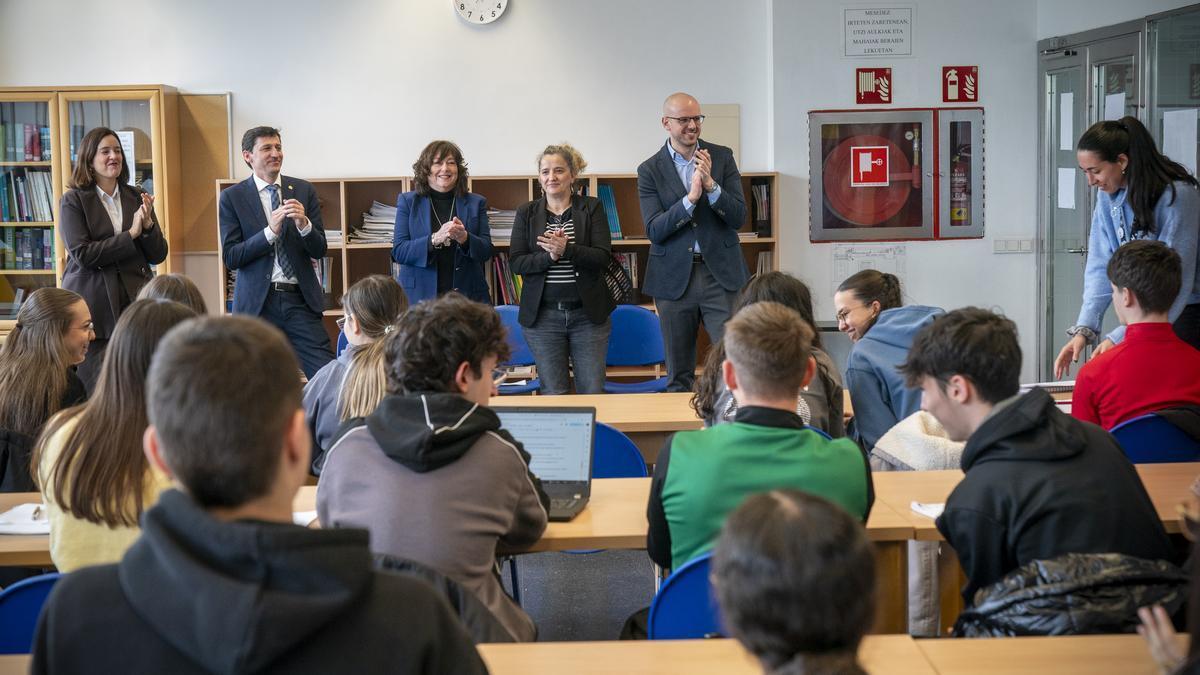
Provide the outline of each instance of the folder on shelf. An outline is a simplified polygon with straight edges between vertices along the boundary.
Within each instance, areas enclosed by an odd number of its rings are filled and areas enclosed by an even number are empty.
[[[623,235],[620,226],[618,213],[612,186],[607,184],[600,184],[598,187],[599,198],[604,206],[609,225],[611,240],[618,240],[623,239]]]

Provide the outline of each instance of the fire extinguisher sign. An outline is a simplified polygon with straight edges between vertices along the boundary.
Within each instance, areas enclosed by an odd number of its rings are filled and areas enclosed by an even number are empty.
[[[942,80],[943,102],[948,103],[973,103],[978,102],[978,89],[979,83],[978,66],[942,66]]]
[[[889,185],[889,146],[851,146],[851,187],[885,187]]]

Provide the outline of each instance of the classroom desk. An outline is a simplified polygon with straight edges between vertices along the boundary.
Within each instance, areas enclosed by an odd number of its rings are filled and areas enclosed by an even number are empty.
[[[1141,637],[1132,635],[1115,635],[965,639],[928,639],[915,641],[918,647],[933,668],[941,675],[1026,675],[1030,673],[1053,673],[1057,675],[1091,675],[1109,673],[1123,675],[1157,675],[1159,671]],[[1187,644],[1187,636],[1178,635],[1181,646]]]
[[[756,660],[735,641],[726,639],[710,640],[528,643],[520,644],[482,644],[478,649],[492,675],[560,675],[565,672],[583,675],[667,675],[674,674],[705,675],[759,675],[763,672]],[[867,671],[900,675],[936,675],[913,639],[900,635],[874,635],[866,637],[860,647],[859,658]]]
[[[675,431],[702,429],[703,424],[689,404],[692,394],[687,392],[665,392],[652,394],[615,394],[528,396],[498,396],[490,399],[489,406],[569,407],[595,407],[597,421],[609,424],[629,436],[639,448],[648,465],[654,462],[667,437]]]

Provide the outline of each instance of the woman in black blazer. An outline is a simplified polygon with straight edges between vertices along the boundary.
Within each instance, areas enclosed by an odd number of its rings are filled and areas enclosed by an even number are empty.
[[[100,127],[89,131],[82,140],[68,190],[62,197],[58,228],[69,254],[61,286],[80,294],[89,306],[96,335],[78,372],[89,392],[93,389],[108,340],[119,316],[153,275],[150,266],[164,262],[168,252],[167,243],[154,215],[152,196],[128,183],[130,169],[123,155],[119,139],[112,129]]]
[[[569,387],[568,358],[575,377],[575,393],[603,393],[606,355],[611,323],[609,317],[615,305],[602,277],[611,257],[611,241],[605,209],[597,198],[573,194],[574,182],[587,165],[571,145],[549,145],[537,159],[543,197],[517,208],[510,249],[511,271],[524,277],[518,318],[536,363],[544,394],[567,394]]]

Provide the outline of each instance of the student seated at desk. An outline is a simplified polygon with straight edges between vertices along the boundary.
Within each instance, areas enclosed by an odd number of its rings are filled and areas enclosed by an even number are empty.
[[[812,355],[816,363],[816,371],[811,381],[801,390],[797,399],[796,411],[807,425],[820,429],[834,438],[845,437],[844,416],[844,398],[841,376],[836,365],[824,350],[813,317],[811,292],[803,282],[788,273],[775,271],[753,276],[734,299],[731,313],[735,314],[742,308],[753,303],[767,300],[777,302],[798,312],[813,331]],[[691,405],[708,427],[733,420],[737,411],[737,403],[722,381],[721,369],[726,356],[723,344],[719,342],[707,352],[703,373],[697,378]]]
[[[139,518],[171,484],[169,478],[148,463],[140,447],[147,424],[145,381],[153,353],[164,335],[172,328],[197,314],[180,303],[156,300],[137,300],[123,311],[111,335],[92,397],[85,405],[63,411],[49,422],[32,458],[50,524],[50,554],[57,568],[64,573],[84,566],[116,562],[140,535]]]
[[[871,477],[864,452],[849,439],[829,440],[806,426],[795,411],[798,392],[812,379],[817,364],[811,354],[813,331],[798,313],[776,302],[758,302],[741,309],[725,326],[724,341],[727,357],[723,365],[722,378],[739,405],[734,421],[698,431],[677,432],[657,457],[647,511],[649,526],[647,546],[651,559],[661,567],[674,569],[711,548],[725,518],[747,495],[772,489],[791,488],[828,497],[865,522],[871,505]]]
[[[792,490],[775,490],[751,496],[728,517],[715,547],[711,577],[723,619],[733,636],[760,661],[766,674],[777,675],[816,673],[844,675],[866,675],[857,658],[858,646],[874,619],[876,578],[873,549],[861,524],[841,507],[821,497]]]
[[[49,419],[60,410],[84,402],[88,395],[75,367],[83,361],[94,335],[89,307],[81,296],[72,291],[56,288],[42,288],[33,292],[19,309],[15,326],[0,349],[0,492],[26,492],[37,490],[30,468],[30,458],[36,439]]]
[[[833,297],[839,330],[847,335],[854,343],[846,362],[846,386],[849,390],[854,414],[849,433],[867,451],[872,450],[879,438],[900,421],[918,410],[920,398],[919,392],[906,385],[896,368],[903,360],[916,334],[944,311],[939,308],[917,305],[904,306],[900,282],[895,275],[874,270],[863,270],[843,280]]]
[[[1072,396],[1071,411],[1076,418],[1110,429],[1121,422],[1154,411],[1185,406],[1200,406],[1200,352],[1177,336],[1167,316],[1181,285],[1181,260],[1178,253],[1161,241],[1136,240],[1119,247],[1108,261],[1107,272],[1112,289],[1113,309],[1126,329],[1125,338],[1116,346],[1093,358],[1079,371]]]
[[[338,322],[347,337],[348,346],[336,359],[323,366],[305,386],[303,402],[309,427],[314,439],[313,473],[319,475],[327,452],[340,425],[348,419],[366,416],[375,409],[385,392],[385,379],[383,361],[383,338],[394,329],[395,323],[408,307],[408,301],[401,286],[389,275],[375,274],[356,281],[341,298],[345,316]]]
[[[944,513],[935,521],[940,532],[956,551],[968,580],[962,594],[969,608],[976,592],[1029,562],[1054,558],[1069,553],[1116,553],[1149,560],[1172,560],[1174,556],[1169,539],[1140,478],[1112,436],[1098,427],[1077,420],[1058,410],[1051,396],[1039,388],[1018,396],[1021,355],[1014,322],[985,310],[971,307],[948,312],[919,333],[901,369],[909,385],[922,389],[921,406],[940,421],[952,440],[966,440],[961,463],[966,475],[947,498]]]
[[[530,455],[500,425],[499,417],[485,405],[496,392],[496,364],[510,356],[503,326],[494,309],[453,293],[412,306],[385,340],[384,353],[388,393],[371,415],[347,422],[327,454],[316,493],[319,520],[325,527],[361,527],[370,530],[373,551],[424,563],[473,591],[519,642],[535,639],[534,621],[503,591],[496,564],[497,545],[518,548],[537,542],[546,527],[549,500],[529,468]]]
[[[308,475],[310,437],[301,408],[301,388],[297,377],[298,363],[282,332],[258,319],[246,317],[197,318],[169,332],[156,355],[148,378],[150,427],[144,437],[145,455],[162,473],[175,476],[183,490],[164,492],[158,504],[143,516],[144,534],[118,564],[93,567],[64,576],[56,585],[39,619],[31,671],[35,673],[222,673],[247,672],[328,673],[333,672],[486,673],[468,637],[431,586],[408,577],[373,571],[366,531],[310,529],[292,525],[292,501]]]
[[[168,300],[180,303],[192,309],[197,315],[202,316],[208,313],[207,306],[199,289],[193,281],[185,275],[176,273],[155,275],[139,292],[137,299],[151,299]]]

